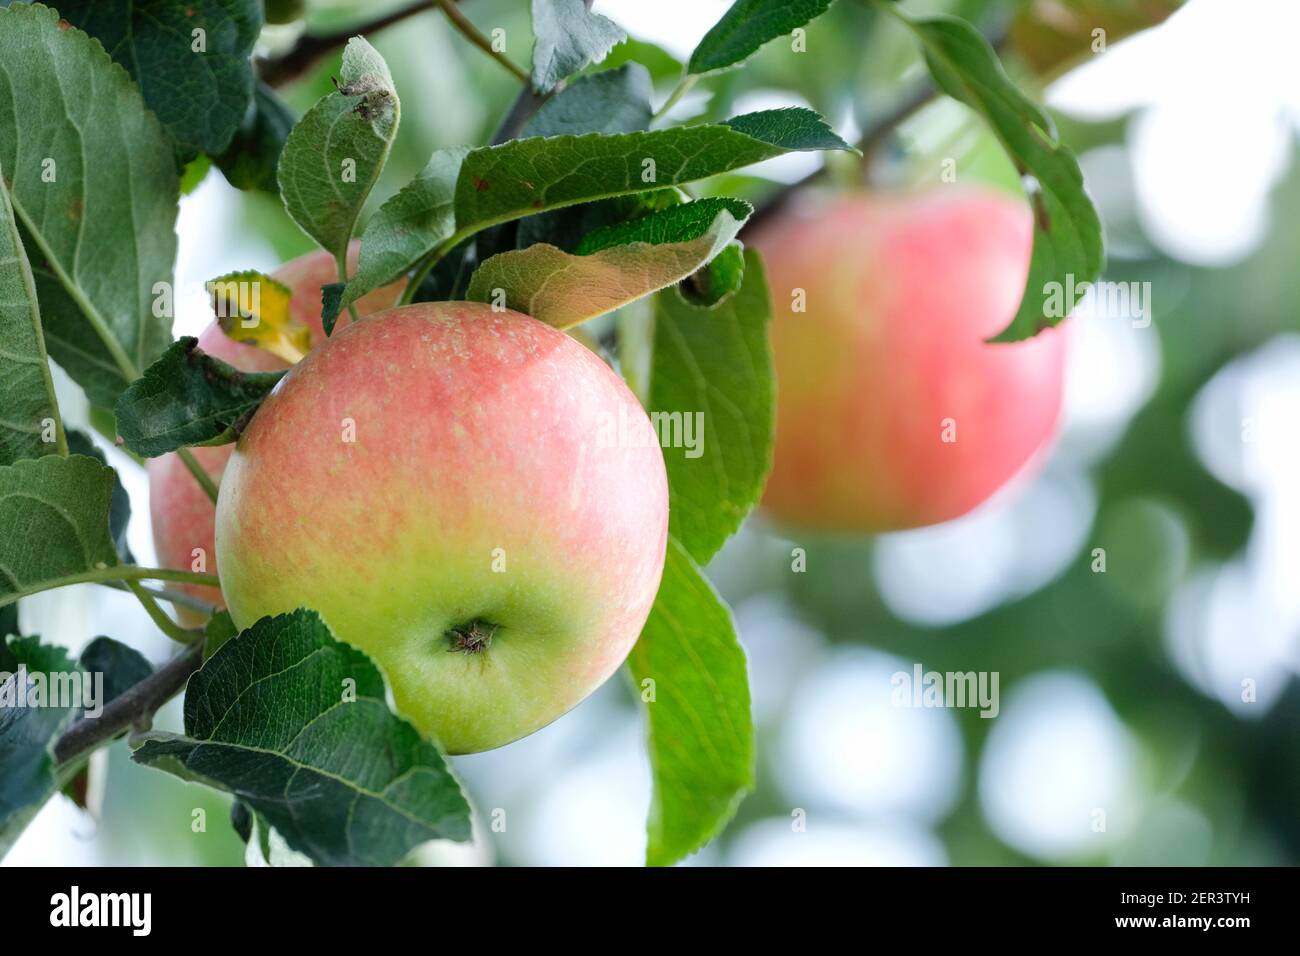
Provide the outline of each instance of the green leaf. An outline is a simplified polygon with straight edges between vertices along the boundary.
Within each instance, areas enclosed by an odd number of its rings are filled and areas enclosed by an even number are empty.
[[[121,642],[105,636],[99,636],[90,642],[80,655],[80,666],[88,675],[103,674],[103,697],[98,703],[102,705],[112,700],[153,674],[153,669],[148,660],[136,650]]]
[[[641,218],[681,203],[682,199],[676,190],[665,189],[573,205],[518,221],[515,244],[517,248],[525,248],[540,242],[547,242],[568,252],[575,252],[584,239],[593,232]]]
[[[626,38],[625,32],[608,18],[589,11],[583,0],[532,0],[533,30],[535,37],[531,78],[534,89],[540,93],[548,92],[561,80],[591,64],[601,61],[614,46]]]
[[[339,308],[344,308],[370,292],[391,282],[410,269],[426,253],[455,232],[454,193],[461,164],[469,150],[466,146],[436,150],[425,168],[409,183],[384,203],[370,220],[363,232],[356,273],[348,282]]]
[[[212,162],[206,154],[199,154],[185,165],[181,172],[180,183],[180,191],[182,196],[191,194],[206,178],[211,169]]]
[[[250,57],[263,23],[259,0],[137,0],[127,3],[106,3],[99,0],[59,0],[58,12],[75,26],[99,40],[107,52],[133,76],[147,104],[172,134],[186,159],[200,152],[217,154],[225,149],[244,116],[252,95],[253,75]]]
[[[752,251],[745,254],[743,285],[736,293],[710,309],[686,302],[676,289],[667,289],[655,296],[653,346],[647,407],[660,432],[669,482],[670,532],[698,562],[705,564],[739,526],[759,498],[771,465],[775,416],[774,372],[767,330],[773,310],[760,256]]]
[[[267,84],[259,80],[254,87],[253,96],[244,118],[227,147],[215,160],[230,184],[241,190],[257,190],[278,195],[277,175],[279,160],[288,137],[297,121],[296,115]]]
[[[266,22],[272,24],[287,24],[301,18],[306,11],[306,0],[266,0],[265,5]]]
[[[321,289],[322,307],[321,315],[323,331],[327,337],[331,336],[342,308],[342,299],[347,284],[340,282],[324,284]]]
[[[205,627],[205,640],[203,650],[203,658],[205,662],[222,646],[239,633],[231,617],[227,611],[222,610],[213,615]]]
[[[248,419],[285,372],[244,372],[197,349],[197,338],[184,337],[173,344],[119,399],[115,409],[119,434],[126,447],[145,457],[155,457],[185,446],[225,444],[235,440]]]
[[[712,307],[737,291],[743,285],[745,270],[744,248],[740,242],[733,242],[703,267],[680,284],[679,290],[686,301],[704,307]]]
[[[724,249],[734,239],[753,208],[739,200],[712,198],[673,206],[637,220],[613,225],[587,235],[574,255],[549,244],[539,244],[489,258],[474,275],[466,297],[472,301],[494,301],[502,289],[506,305],[562,330],[603,314],[686,278]]]
[[[676,83],[680,79],[684,65],[672,54],[659,45],[634,38],[629,38],[615,47],[601,64],[605,70],[612,70],[629,63],[634,63],[647,69],[653,81],[659,84]]]
[[[315,611],[301,611],[262,620],[224,644],[190,680],[185,696],[184,735],[154,734],[133,755],[133,759],[231,793],[277,830],[291,847],[321,864],[393,865],[417,845],[432,839],[468,840],[470,833],[469,807],[442,755],[404,720],[388,710],[381,674],[363,653],[334,639]]]
[[[669,206],[647,216],[610,225],[590,233],[580,241],[574,252],[581,257],[623,245],[638,243],[657,245],[689,241],[713,232],[718,218],[726,216],[740,226],[754,210],[748,202],[722,197],[714,197]]]
[[[0,465],[10,464],[17,460],[66,451],[66,442],[47,357],[33,275],[17,231],[8,190],[0,169]]]
[[[386,160],[399,124],[400,103],[385,61],[369,43],[358,36],[348,42],[342,58],[341,79],[336,90],[318,101],[303,117],[289,135],[280,158],[278,176],[281,194],[288,214],[310,236],[339,259],[343,258],[358,216]]]
[[[688,66],[689,73],[698,75],[723,69],[742,63],[769,41],[790,33],[826,12],[833,0],[737,0],[705,36],[692,53]]]
[[[65,578],[96,568],[116,565],[117,557],[108,525],[115,472],[92,457],[76,456],[46,456],[0,467],[0,527],[6,530],[0,537],[0,606],[53,586]]]
[[[649,75],[639,63],[628,63],[623,66],[577,79],[548,100],[523,129],[523,137],[633,132],[648,129],[652,115],[651,100],[653,88]],[[667,189],[571,206],[524,218],[518,222],[513,245],[521,249],[539,242],[548,242],[566,251],[572,251],[583,236],[597,228],[638,217],[679,200],[675,190]],[[509,229],[509,223],[479,235],[479,255],[484,260],[492,255],[483,248],[493,243],[481,241],[495,231]]]
[[[619,67],[579,78],[544,103],[523,129],[523,137],[540,137],[597,132],[606,133],[634,132],[648,128],[652,116],[651,99],[653,95],[653,86],[649,72],[641,64],[632,62]]]
[[[1026,339],[1060,322],[1063,317],[1049,315],[1044,303],[1054,283],[1067,288],[1094,281],[1100,273],[1104,258],[1100,218],[1084,187],[1083,177],[1074,155],[1060,143],[1053,122],[1040,107],[1022,93],[1007,76],[989,42],[967,22],[947,15],[917,20],[904,19],[923,41],[927,63],[938,86],[951,96],[972,107],[986,119],[1022,175],[1034,177],[1028,193],[1034,212],[1034,242],[1026,289],[1017,312],[1008,327],[993,340],[1004,342]]]
[[[610,135],[590,134],[521,139],[470,151],[460,168],[455,197],[457,235],[462,238],[487,226],[578,203],[681,185],[794,151],[850,149],[815,112],[800,108],[785,108],[744,115],[722,123]]]
[[[175,222],[179,185],[172,143],[125,70],[112,61],[98,42],[75,28],[59,28],[59,14],[44,6],[13,6],[0,11],[0,164],[34,276],[49,353],[84,388],[93,403],[110,407],[119,392],[170,343],[170,316],[155,313],[155,284],[171,285],[176,246]]]
[[[724,172],[788,152],[827,149],[850,149],[815,112],[798,107],[748,114],[718,124],[607,135],[591,134],[525,138],[468,152],[461,164],[455,190],[455,231],[425,252],[420,261],[435,261],[470,237],[499,224],[580,204],[665,189]]]
[[[10,849],[25,826],[57,788],[53,744],[74,715],[74,707],[68,706],[17,706],[19,700],[30,702],[33,694],[42,693],[32,675],[70,674],[78,670],[62,648],[41,644],[35,637],[0,640],[0,670],[9,675],[0,682],[0,782],[0,859]],[[24,668],[21,682],[18,669]]]
[[[109,528],[119,560],[123,563],[135,563],[127,542],[127,531],[131,510],[129,495],[114,469],[109,515]],[[79,455],[96,458],[103,465],[108,466],[107,458],[103,451],[84,433],[77,430],[67,432],[69,452],[74,455]]]
[[[20,635],[17,601],[0,609],[0,639],[12,635]],[[0,644],[4,644],[1,639]]]
[[[662,581],[655,604],[627,663],[647,710],[654,792],[648,823],[647,865],[670,865],[699,850],[725,826],[754,782],[754,745],[746,662],[730,612],[680,543],[670,536]]]

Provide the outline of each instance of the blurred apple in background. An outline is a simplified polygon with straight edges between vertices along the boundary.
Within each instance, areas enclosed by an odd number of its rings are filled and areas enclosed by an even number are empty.
[[[147,461],[153,536],[159,565],[189,571],[201,557],[204,571],[216,572],[214,533],[215,506],[177,455],[170,453]],[[310,329],[313,348],[325,340],[320,314],[322,285],[338,281],[337,265],[331,254],[319,249],[284,264],[271,275],[291,290],[289,319]],[[287,362],[265,350],[233,340],[213,321],[199,337],[199,349],[245,371],[274,371],[289,367]],[[192,453],[204,469],[218,484],[234,445],[192,448]],[[363,315],[395,305],[405,285],[401,281],[373,292],[357,301],[358,313]],[[193,585],[172,586],[203,601],[225,606],[219,589]],[[206,617],[177,606],[178,619],[187,626],[199,626]],[[355,269],[360,243],[354,240],[349,251],[350,271]],[[340,317],[335,332],[351,323],[346,311]]]
[[[987,499],[1037,455],[1054,433],[1062,401],[1066,335],[1060,327],[1014,345],[986,343],[1006,327],[1019,306],[1032,252],[1031,212],[1025,202],[991,190],[951,186],[911,196],[844,195],[799,197],[747,239],[764,254],[775,307],[772,337],[778,381],[778,409],[774,467],[762,502],[768,515],[781,523],[812,530],[878,532],[913,528],[957,518]]]

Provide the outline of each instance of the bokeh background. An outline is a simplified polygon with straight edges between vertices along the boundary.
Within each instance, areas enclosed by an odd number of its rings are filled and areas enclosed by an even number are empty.
[[[1151,283],[1152,322],[1098,312],[1074,321],[1065,422],[1045,464],[966,518],[933,528],[873,538],[791,538],[756,515],[706,570],[734,609],[750,664],[758,738],[758,785],[724,835],[691,862],[713,864],[1274,864],[1300,861],[1300,356],[1300,65],[1289,39],[1300,33],[1300,6],[1289,0],[1191,0],[1164,24],[1043,77],[1012,46],[1003,54],[1013,75],[1048,104],[1081,163],[1106,225],[1110,280]],[[483,821],[505,809],[504,833],[482,826],[473,847],[426,846],[417,863],[639,864],[651,786],[639,710],[626,681],[616,678],[575,711],[538,734],[492,753],[454,759]],[[5,864],[241,864],[244,854],[221,795],[132,764],[121,742],[97,758],[88,813],[57,796],[8,855]],[[924,76],[913,40],[851,0],[809,27],[807,55],[773,42],[748,68],[701,82],[673,115],[711,118],[777,105],[811,104],[851,140]],[[376,197],[384,198],[417,172],[435,147],[486,141],[516,91],[516,81],[427,12],[370,38],[388,60],[404,103],[401,132]],[[181,203],[177,334],[196,334],[210,319],[202,282],[232,269],[270,269],[311,246],[272,197],[237,193],[213,171]],[[940,157],[956,157],[960,176],[1016,188],[1014,175],[980,122],[958,104],[940,101],[905,122],[876,169],[876,189],[937,186]],[[84,586],[23,601],[22,628],[78,649],[100,632],[124,639],[160,662],[171,649],[127,594]],[[719,0],[599,0],[594,7],[626,27],[664,96],[682,60],[729,4]],[[1000,714],[981,720],[976,709],[909,709],[891,705],[890,675],[920,663],[925,670],[999,672]],[[821,154],[793,154],[712,186],[755,200],[817,169]],[[524,0],[466,0],[462,7],[481,28],[505,27],[512,56],[526,62],[530,39]],[[144,564],[153,558],[143,471],[110,449],[133,500],[130,546]],[[995,35],[1020,2],[908,3],[913,11],[952,9]],[[311,2],[311,29],[343,27],[401,4]],[[300,111],[328,90],[338,60],[328,58],[282,94]],[[84,400],[64,378],[60,398],[71,425],[85,418]],[[292,42],[293,30],[267,31],[268,51]],[[857,171],[836,167],[826,181],[846,188]],[[173,702],[157,723],[179,729],[179,707]],[[807,570],[791,572],[793,548],[806,549]],[[1106,550],[1106,572],[1094,571],[1095,548]]]

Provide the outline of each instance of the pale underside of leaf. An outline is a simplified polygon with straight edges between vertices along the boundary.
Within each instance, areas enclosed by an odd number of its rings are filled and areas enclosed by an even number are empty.
[[[532,14],[535,39],[531,77],[534,88],[539,92],[548,92],[561,80],[590,64],[601,61],[614,46],[626,38],[624,31],[608,18],[589,11],[584,0],[532,0]]]
[[[605,249],[586,255],[574,255],[544,243],[492,257],[476,271],[467,295],[471,300],[492,301],[498,289],[505,291],[505,305],[562,330],[608,312],[686,278],[719,253],[735,237],[743,223],[724,208],[703,235],[687,241],[663,243],[633,242]]]

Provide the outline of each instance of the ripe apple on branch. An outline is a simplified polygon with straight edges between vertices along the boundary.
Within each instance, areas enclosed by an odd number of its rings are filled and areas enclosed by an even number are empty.
[[[865,533],[946,521],[981,503],[1036,455],[1056,425],[1066,336],[1042,310],[1038,290],[1065,273],[1092,280],[1101,266],[1100,226],[1075,161],[1040,108],[1011,82],[981,32],[957,17],[913,17],[885,0],[870,6],[920,44],[937,86],[985,120],[1031,188],[1023,201],[964,186],[895,197],[851,191],[792,210],[769,200],[760,226],[739,239],[755,207],[700,184],[792,152],[858,154],[814,110],[794,105],[680,124],[677,107],[770,44],[803,54],[804,27],[832,5],[741,0],[704,36],[670,88],[660,89],[619,26],[576,0],[534,0],[532,53],[487,35],[458,4],[436,3],[453,29],[521,82],[489,144],[442,144],[400,189],[386,180],[404,109],[438,107],[443,90],[400,89],[367,37],[430,5],[417,4],[340,34],[307,33],[276,57],[253,57],[263,20],[200,9],[96,18],[88,5],[11,4],[0,10],[0,62],[13,63],[14,99],[43,106],[0,116],[0,318],[3,322],[0,489],[25,540],[0,542],[0,609],[41,591],[87,582],[130,590],[159,629],[185,647],[156,670],[116,640],[107,645],[132,675],[96,721],[70,707],[48,726],[7,729],[23,761],[0,795],[0,851],[99,748],[130,731],[134,760],[229,793],[252,851],[276,839],[317,864],[395,864],[427,840],[469,840],[471,809],[447,756],[493,749],[532,733],[576,706],[624,664],[644,707],[654,788],[646,862],[669,865],[701,849],[727,824],[755,777],[747,666],[729,609],[701,571],[757,504],[791,527]],[[159,293],[172,285],[180,186],[215,165],[235,187],[274,194],[288,219],[321,248],[266,276],[248,271],[213,280],[217,323],[176,341]],[[52,357],[86,393],[102,430],[147,462],[158,567],[138,565],[121,542],[129,502],[112,469],[65,432],[47,363]],[[274,91],[343,48],[331,89],[298,118]],[[212,76],[186,52],[193,29],[222,40],[212,54],[237,79],[198,112],[189,97]],[[99,666],[31,637],[1,648],[33,670]],[[703,444],[665,441],[650,422],[704,416]],[[148,730],[155,710],[184,690],[184,732]],[[154,46],[174,52],[166,84],[144,70]],[[598,338],[564,334],[611,314]],[[885,117],[862,144],[887,135],[901,117]],[[296,19],[301,4],[275,4],[275,20]]]

